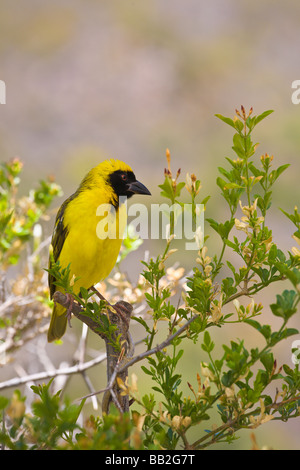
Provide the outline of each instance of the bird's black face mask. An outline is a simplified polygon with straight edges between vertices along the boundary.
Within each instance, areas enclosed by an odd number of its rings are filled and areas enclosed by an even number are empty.
[[[113,189],[115,193],[118,197],[123,196],[129,198],[135,194],[147,195],[151,195],[150,191],[140,182],[136,180],[134,173],[130,171],[124,171],[118,170],[109,175],[110,184]]]

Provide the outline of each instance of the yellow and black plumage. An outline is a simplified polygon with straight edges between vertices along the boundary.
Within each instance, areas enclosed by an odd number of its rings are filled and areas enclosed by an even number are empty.
[[[104,237],[99,236],[99,221],[98,208],[103,204],[113,205],[114,209],[109,214],[115,224],[117,235],[123,233],[126,223],[126,204],[119,204],[119,198],[123,196],[129,198],[134,194],[150,194],[149,190],[137,180],[130,166],[119,160],[106,160],[91,170],[82,181],[77,191],[62,204],[57,214],[51,243],[52,247],[52,258],[55,262],[59,259],[62,269],[70,265],[70,275],[79,278],[72,288],[77,295],[82,287],[88,289],[107,277],[115,265],[120,249],[122,241],[122,236],[116,236],[112,238],[108,235]],[[53,341],[62,337],[65,332],[67,323],[66,309],[55,303],[52,314],[48,334],[48,342]],[[55,279],[49,274],[50,299],[57,288],[54,284]],[[51,267],[51,256],[49,262]]]

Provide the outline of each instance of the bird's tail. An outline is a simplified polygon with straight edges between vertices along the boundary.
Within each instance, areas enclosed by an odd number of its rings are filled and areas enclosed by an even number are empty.
[[[61,338],[64,334],[66,329],[67,324],[66,309],[60,305],[58,304],[54,304],[53,310],[51,318],[50,325],[48,331],[48,342],[51,342]]]

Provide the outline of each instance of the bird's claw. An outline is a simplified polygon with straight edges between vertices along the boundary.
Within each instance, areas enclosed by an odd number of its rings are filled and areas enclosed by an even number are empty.
[[[69,305],[66,312],[66,316],[68,323],[69,327],[72,328],[71,321],[72,314],[72,310],[74,302],[74,299],[72,295],[68,293],[66,293],[66,296],[69,302]]]
[[[133,309],[131,305],[127,302],[123,301],[122,300],[113,305],[110,304],[94,286],[92,286],[91,289],[100,299],[105,301],[107,304],[108,308],[109,308],[113,309],[122,319],[127,325],[129,323],[129,319]]]
[[[132,311],[132,306],[126,302],[122,301],[120,301],[115,304],[111,306],[122,319],[124,322],[128,324],[129,322],[130,315]]]

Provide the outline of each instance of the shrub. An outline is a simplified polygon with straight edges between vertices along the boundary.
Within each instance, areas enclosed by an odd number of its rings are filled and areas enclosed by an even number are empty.
[[[175,247],[174,234],[178,216],[174,213],[170,221],[170,231],[162,254],[143,262],[143,271],[135,286],[120,269],[112,280],[115,290],[110,295],[112,299],[119,292],[137,307],[145,305],[149,313],[132,317],[131,322],[138,322],[144,330],[144,351],[132,357],[120,357],[114,379],[105,391],[111,392],[116,383],[119,394],[128,395],[133,402],[129,412],[122,413],[116,396],[109,414],[98,417],[92,416],[79,426],[85,400],[76,405],[60,400],[60,393],[50,394],[50,383],[32,387],[38,399],[33,402],[31,412],[25,412],[24,399],[17,390],[10,399],[2,397],[0,403],[4,418],[0,440],[3,446],[14,449],[66,448],[73,449],[202,449],[225,442],[229,443],[238,437],[241,430],[252,430],[272,420],[286,421],[299,416],[300,380],[297,351],[292,350],[295,364],[294,370],[276,357],[278,344],[300,332],[291,326],[291,318],[296,315],[300,299],[300,247],[294,245],[289,251],[277,246],[267,222],[273,194],[278,179],[287,168],[287,164],[275,168],[272,156],[265,154],[257,158],[257,145],[251,141],[254,129],[271,111],[254,116],[251,109],[248,115],[242,106],[233,119],[216,115],[233,129],[233,158],[226,158],[226,166],[218,168],[220,174],[216,181],[224,201],[224,221],[207,217],[206,221],[220,239],[220,248],[209,247],[208,236],[203,239],[201,231],[195,231],[199,249],[194,267],[188,278],[184,278],[184,269],[176,263],[180,254]],[[12,206],[21,207],[14,194],[16,173],[15,162],[1,173],[1,242],[3,271],[9,264],[18,262],[21,247],[31,239],[30,231],[59,189],[51,183],[44,183],[27,201],[32,207],[12,212]],[[170,154],[167,150],[168,167],[165,171],[160,193],[171,203],[182,205],[188,195],[195,221],[201,185],[195,174],[187,175],[186,182],[180,180],[182,172],[172,173]],[[1,325],[6,332],[11,325],[15,330],[10,349],[23,345],[22,338],[26,333],[18,317],[20,307],[16,301],[14,311],[4,309]],[[184,377],[179,367],[190,341],[198,345],[203,359],[190,377]],[[98,323],[103,334],[103,305],[91,302],[89,292],[83,292],[81,298],[77,298],[85,315]],[[270,307],[271,314],[281,320],[278,328],[264,321],[267,306],[257,301],[258,294],[265,291],[271,284],[277,286],[277,295]],[[215,336],[221,329],[234,324],[243,324],[248,332],[242,339],[234,338],[217,349]],[[296,206],[292,213],[282,210],[289,220],[295,245],[300,245],[300,215]],[[73,293],[69,280],[56,264],[52,271],[60,284]],[[128,234],[121,260],[140,244],[134,235]],[[151,379],[152,386],[148,393],[140,393],[138,385],[144,374]],[[262,340],[262,346],[252,347],[248,345],[248,338],[254,329]],[[156,343],[160,323],[168,326],[165,340]],[[37,280],[33,290],[46,289],[39,284],[41,274],[34,270]],[[138,377],[130,371],[131,365],[141,363]],[[109,342],[114,342],[114,328],[108,324]],[[200,200],[209,216],[209,197]],[[177,305],[173,300],[175,292],[182,292],[181,301]],[[118,373],[128,371],[129,381],[120,380]],[[115,349],[122,354],[122,344],[115,338]],[[217,424],[206,429],[206,422],[213,417]],[[183,379],[188,385],[189,395],[184,394]]]

